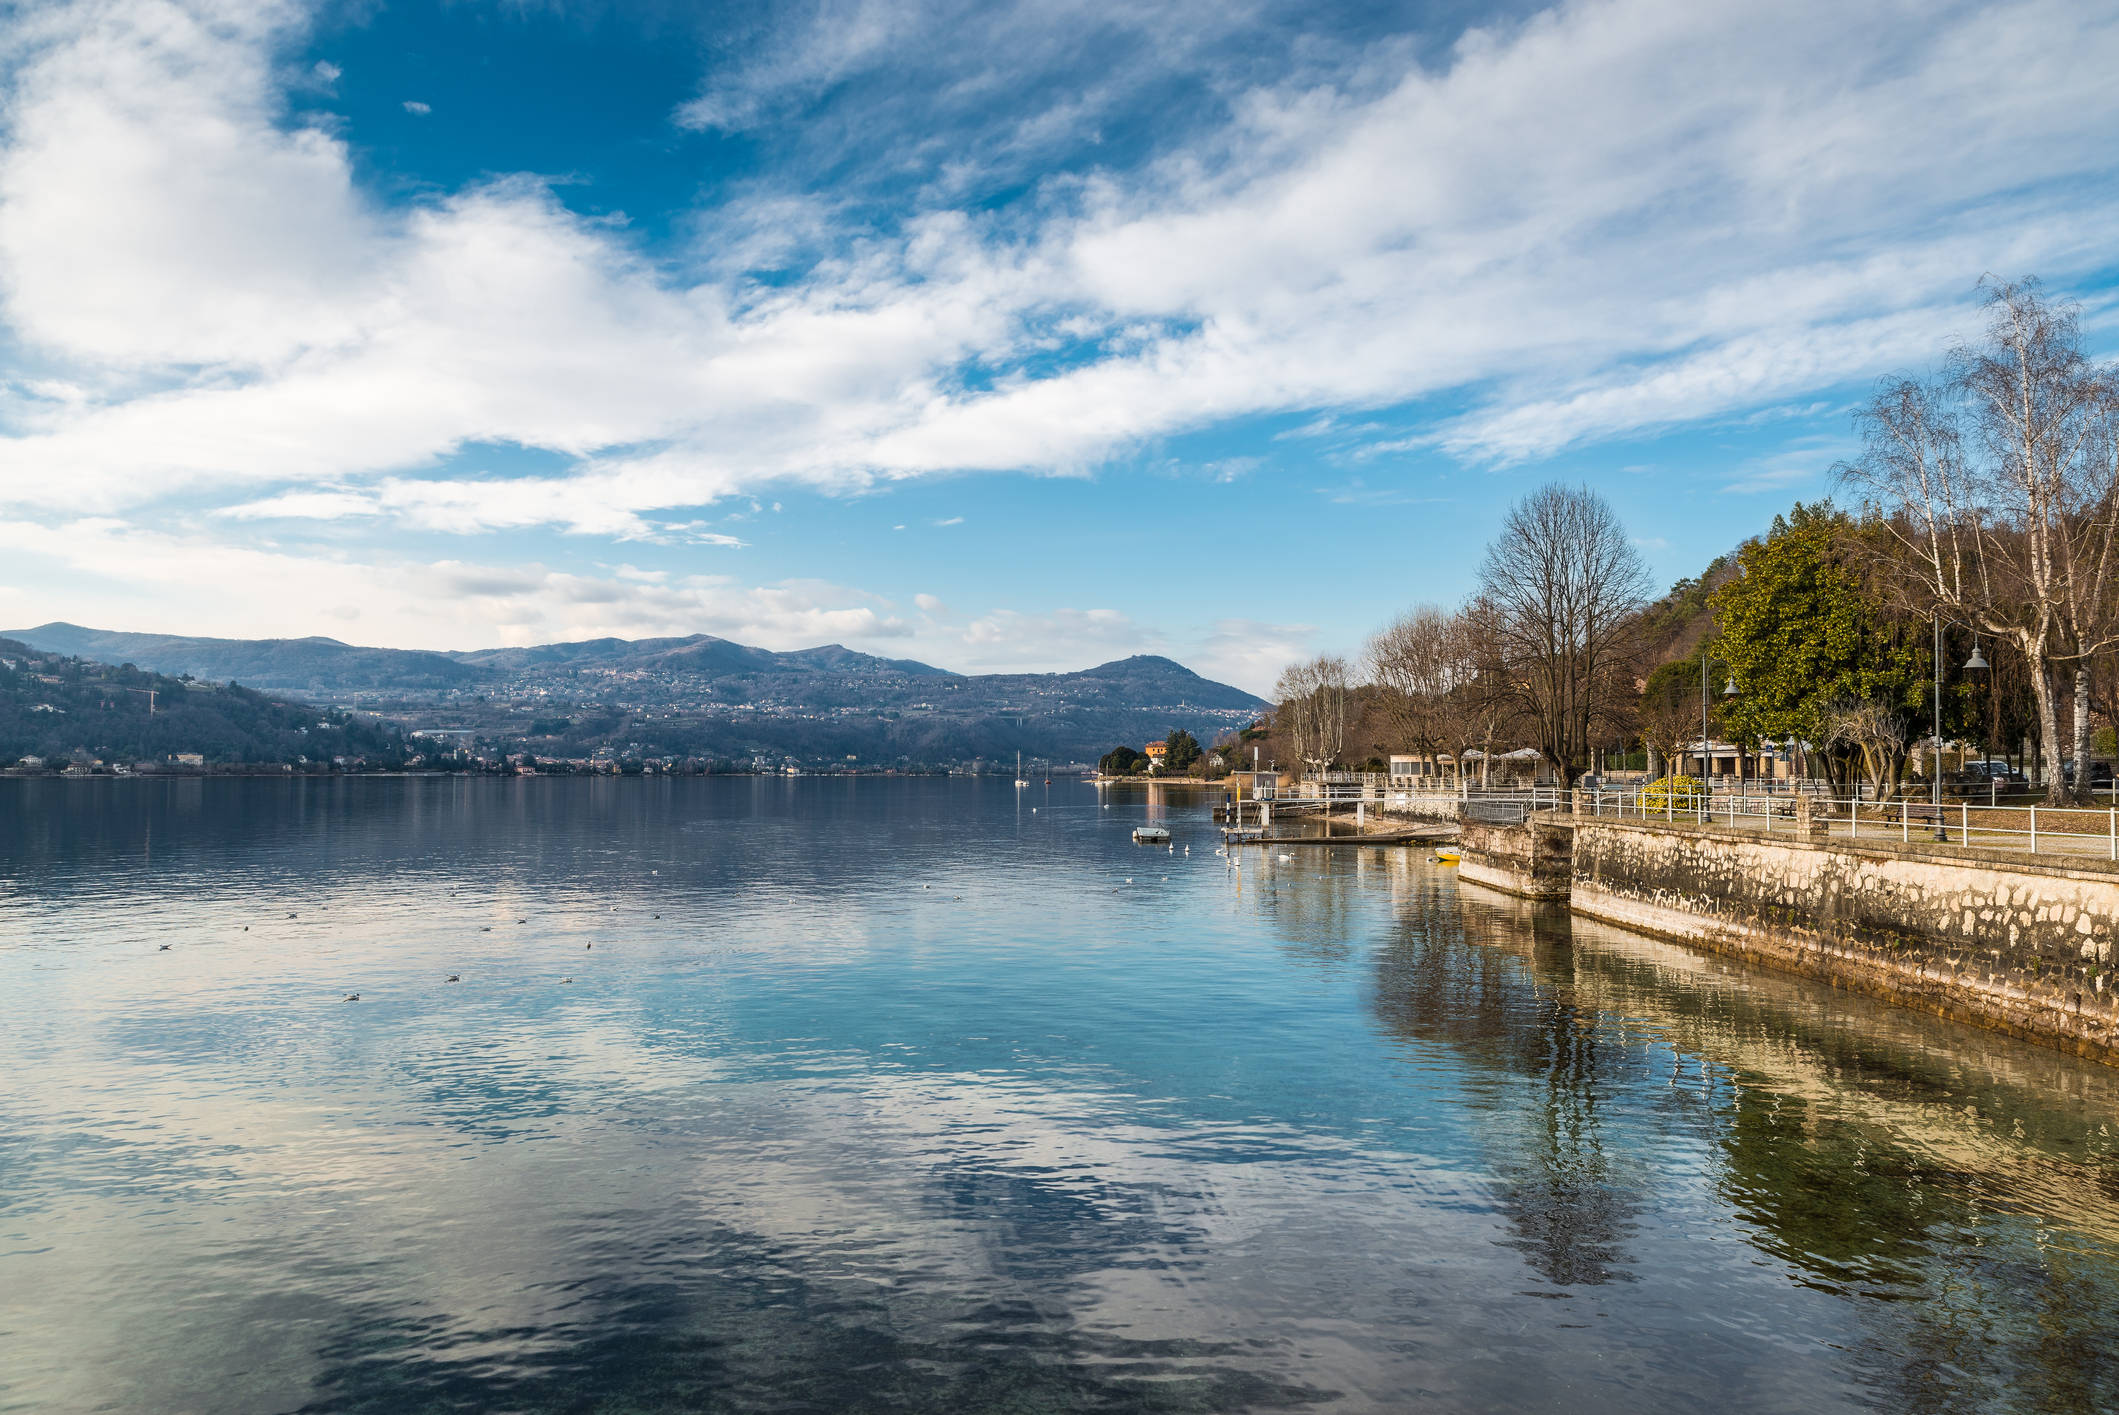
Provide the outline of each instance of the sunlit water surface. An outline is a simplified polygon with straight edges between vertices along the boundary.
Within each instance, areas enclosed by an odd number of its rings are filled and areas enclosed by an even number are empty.
[[[403,780],[0,782],[0,1409],[194,1411],[1134,1410],[2093,1411],[2119,1402],[2119,1072],[1487,895],[1408,850],[1252,851],[1234,869],[1192,801],[993,780]],[[1172,827],[1175,852],[1129,842],[1144,815]]]

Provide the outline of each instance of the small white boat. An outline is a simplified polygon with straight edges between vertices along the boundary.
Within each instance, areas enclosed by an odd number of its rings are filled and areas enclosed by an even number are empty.
[[[1145,825],[1136,827],[1132,833],[1133,840],[1138,843],[1167,843],[1170,839],[1170,833],[1166,828]]]
[[[1014,784],[1017,789],[1023,789],[1029,787],[1031,783],[1027,779],[1022,776],[1021,765],[1021,754],[1019,750],[1018,755],[1018,773]]]

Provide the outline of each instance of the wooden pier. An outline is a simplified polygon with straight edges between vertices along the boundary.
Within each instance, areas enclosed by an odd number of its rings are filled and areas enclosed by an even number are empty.
[[[1226,844],[1255,844],[1265,846],[1303,846],[1437,844],[1456,840],[1459,832],[1455,826],[1438,824],[1392,830],[1321,836],[1274,836],[1257,827],[1225,829],[1222,833]]]

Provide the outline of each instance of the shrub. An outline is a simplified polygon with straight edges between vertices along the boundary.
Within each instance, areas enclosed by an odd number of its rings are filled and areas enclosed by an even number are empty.
[[[1700,779],[1689,775],[1667,775],[1647,784],[1642,790],[1641,799],[1644,814],[1698,812],[1706,798]]]

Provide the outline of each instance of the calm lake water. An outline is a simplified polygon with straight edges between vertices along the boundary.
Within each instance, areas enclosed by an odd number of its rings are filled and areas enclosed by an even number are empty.
[[[1199,807],[1061,783],[1017,793],[1006,780],[0,781],[0,1411],[1056,1411],[1389,1410],[2094,1411],[2119,1405],[2119,1072],[1487,895],[1409,851],[1334,849],[1224,862]],[[1144,816],[1174,830],[1175,853],[1129,842]]]

